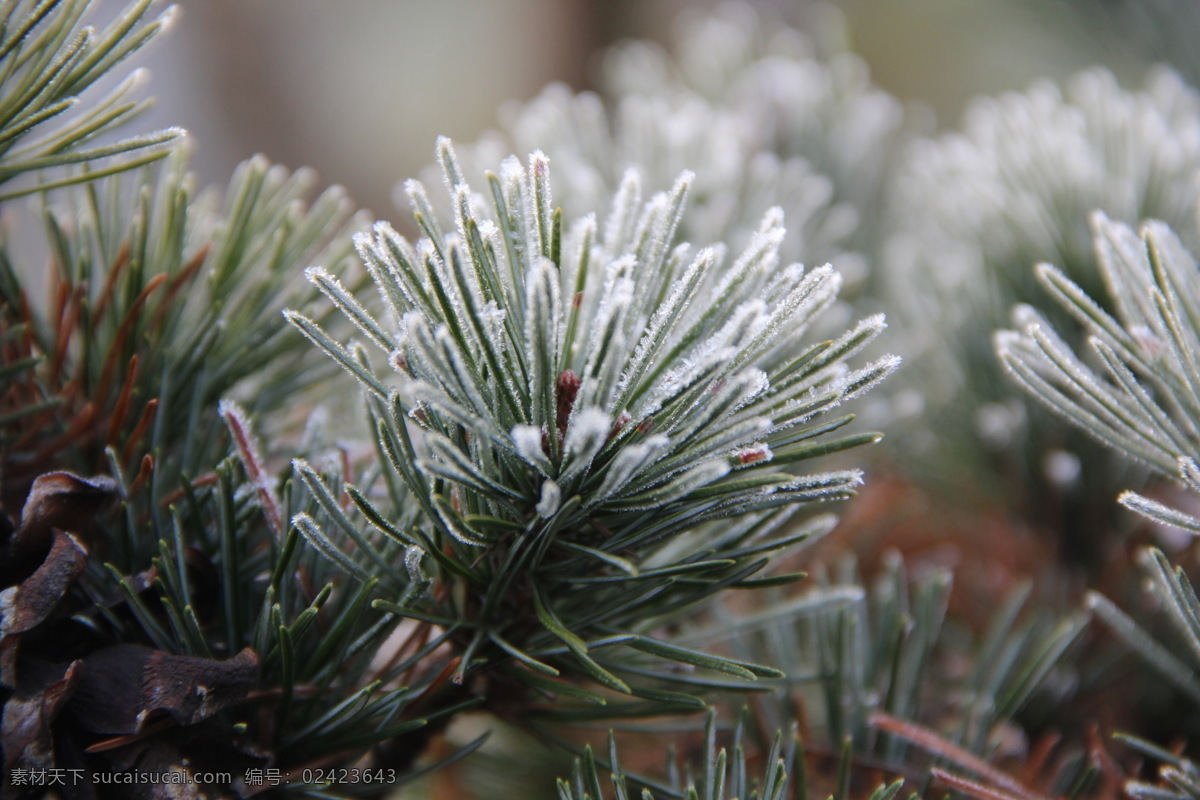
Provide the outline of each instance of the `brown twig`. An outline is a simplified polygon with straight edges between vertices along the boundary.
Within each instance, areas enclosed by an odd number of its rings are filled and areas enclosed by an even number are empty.
[[[1000,795],[1004,795],[1004,800],[1048,800],[1044,796],[1031,790],[1012,777],[965,749],[947,740],[935,732],[925,727],[893,717],[885,712],[877,711],[869,717],[871,726],[900,737],[935,755],[942,757],[958,766],[983,778],[998,788],[995,796],[976,795],[987,800],[1000,800]]]

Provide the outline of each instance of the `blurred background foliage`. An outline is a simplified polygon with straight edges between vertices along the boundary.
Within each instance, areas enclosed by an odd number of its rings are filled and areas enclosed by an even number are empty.
[[[498,109],[506,100],[530,100],[545,83],[562,80],[578,90],[595,86],[602,48],[628,37],[667,43],[674,19],[718,4],[710,0],[353,0],[181,0],[186,20],[144,62],[154,72],[158,98],[151,123],[181,125],[199,142],[192,161],[202,185],[223,181],[246,153],[260,152],[289,167],[313,166],[326,182],[343,184],[358,202],[383,217],[400,218],[392,201],[393,183],[413,175],[428,162],[429,144],[438,134],[469,142],[496,123]],[[1110,67],[1124,84],[1139,82],[1148,64],[1168,59],[1187,77],[1200,71],[1200,57],[1190,50],[1187,32],[1196,28],[1178,24],[1179,14],[1200,16],[1189,0],[842,0],[850,46],[869,63],[874,81],[904,101],[917,101],[932,110],[939,127],[955,126],[965,102],[976,94],[1023,88],[1037,77],[1061,78],[1098,62]],[[811,15],[806,0],[752,0],[759,12],[803,28]]]

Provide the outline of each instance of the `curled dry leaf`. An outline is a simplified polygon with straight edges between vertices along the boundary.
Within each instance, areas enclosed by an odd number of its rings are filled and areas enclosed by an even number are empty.
[[[11,774],[14,768],[47,769],[56,765],[53,731],[53,723],[72,696],[83,666],[81,661],[74,661],[62,671],[41,670],[27,679],[4,705],[0,732],[6,773]]]
[[[137,734],[154,712],[167,712],[178,725],[192,725],[245,698],[257,679],[258,657],[248,648],[227,660],[169,654],[143,645],[127,644],[101,649],[88,656],[71,708],[72,716],[89,732],[104,734]]]
[[[37,564],[51,547],[54,529],[72,532],[83,538],[84,543],[93,519],[105,502],[116,494],[116,484],[112,479],[105,477],[83,478],[68,472],[51,472],[40,476],[35,480],[22,510],[21,521],[6,544],[7,553],[0,571],[5,583],[14,583],[36,568]]]
[[[74,534],[53,530],[51,548],[42,564],[28,577],[18,585],[0,592],[0,638],[29,631],[49,617],[69,588],[85,569],[88,555],[87,550]]]
[[[21,681],[5,704],[0,729],[0,745],[7,775],[14,769],[87,768],[103,763],[102,770],[148,770],[152,764],[157,772],[190,772],[197,758],[203,769],[244,761],[249,765],[262,759],[205,727],[215,713],[244,700],[258,678],[258,658],[249,648],[226,660],[174,655],[140,645],[109,646],[68,664],[22,663]],[[146,797],[166,797],[161,787],[146,786]],[[5,798],[22,796],[9,784],[0,795]]]

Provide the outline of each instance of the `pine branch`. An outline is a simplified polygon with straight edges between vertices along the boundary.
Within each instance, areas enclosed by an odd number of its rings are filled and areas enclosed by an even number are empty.
[[[170,23],[173,7],[154,20],[149,16],[155,0],[135,0],[106,30],[98,31],[82,23],[91,0],[13,0],[4,4],[0,21],[0,75],[4,75],[0,92],[0,186],[26,173],[68,174],[48,184],[44,178],[33,184],[0,192],[0,201],[45,190],[49,185],[66,186],[139,166],[164,157],[184,131],[174,127],[105,144],[92,143],[136,116],[148,103],[133,99],[142,77],[135,72],[104,97],[62,123],[61,117],[82,103],[81,95],[96,81],[155,37]],[[62,168],[85,164],[89,169],[71,171]]]
[[[673,663],[692,659],[656,641],[655,626],[730,586],[752,586],[771,549],[795,543],[765,537],[773,518],[797,504],[847,497],[862,479],[855,470],[793,476],[772,463],[798,464],[822,452],[808,441],[826,432],[819,415],[866,391],[895,368],[892,356],[853,370],[845,364],[884,328],[877,317],[833,341],[807,346],[802,338],[808,325],[833,302],[839,281],[832,269],[775,268],[783,228],[777,214],[769,214],[753,244],[724,272],[717,250],[691,251],[676,240],[691,175],[642,206],[638,176],[630,173],[602,230],[591,217],[569,225],[551,203],[549,162],[535,152],[526,168],[508,159],[492,183],[492,211],[465,184],[451,145],[443,140],[438,155],[456,203],[455,233],[444,234],[420,184],[408,185],[425,237],[414,246],[383,223],[357,244],[391,316],[378,320],[325,270],[310,271],[310,278],[385,357],[393,374],[378,373],[360,347],[337,342],[306,316],[288,312],[299,330],[356,377],[364,390],[390,482],[392,508],[418,505],[424,516],[415,530],[402,531],[367,490],[352,493],[375,532],[422,549],[431,590],[409,602],[415,618],[462,621],[460,681],[477,666],[508,660],[507,675],[542,691],[569,691],[554,675],[591,679],[614,691],[681,707],[696,705],[691,695],[650,686],[640,671],[670,683]],[[337,548],[394,595],[411,596],[408,571],[380,568],[387,561],[349,519],[336,518],[337,535],[310,529],[310,540],[321,549]],[[711,658],[732,673],[774,674],[773,670]],[[824,441],[829,452],[873,440],[873,436]],[[310,480],[318,499],[327,492]]]
[[[980,500],[1018,505],[1024,518],[1057,530],[1070,555],[1086,563],[1095,559],[1097,531],[1116,527],[1109,498],[1119,487],[1137,481],[1136,468],[1053,421],[1035,405],[1015,400],[995,363],[990,338],[1015,303],[1041,303],[1043,283],[1029,268],[1042,261],[1056,264],[1056,282],[1070,281],[1099,304],[1087,313],[1112,313],[1122,292],[1107,293],[1094,254],[1087,220],[1095,208],[1128,225],[1151,216],[1190,231],[1198,196],[1192,174],[1200,163],[1200,95],[1165,68],[1152,72],[1140,88],[1124,90],[1109,72],[1097,69],[1081,73],[1060,85],[1041,80],[1024,92],[974,100],[957,132],[917,144],[908,151],[895,182],[893,230],[886,269],[893,309],[905,319],[915,360],[906,388],[920,396],[923,410],[893,441],[907,457],[937,470],[933,478],[963,494],[992,490]],[[1054,308],[1047,311],[1050,322],[1072,349],[1082,346],[1087,321]],[[942,436],[922,436],[934,419]]]
[[[950,592],[951,575],[938,570],[916,580],[908,575],[904,562],[894,552],[886,558],[886,570],[865,586],[850,558],[814,573],[815,586],[792,598],[768,597],[754,613],[734,612],[719,602],[714,604],[715,622],[686,628],[676,640],[689,645],[718,646],[744,660],[786,665],[786,676],[777,682],[770,701],[755,704],[760,727],[784,728],[802,719],[809,748],[836,749],[848,741],[856,758],[871,759],[911,773],[915,764],[907,741],[871,724],[872,716],[882,712],[892,718],[935,725],[956,745],[984,757],[994,748],[994,732],[1013,719],[1055,672],[1071,668],[1067,655],[1084,632],[1086,620],[1082,614],[1063,618],[1031,608],[1028,586],[1020,587],[1006,598],[979,639],[968,647],[943,632]],[[939,664],[949,659],[969,666],[961,676],[941,675]]]
[[[746,7],[726,7],[677,27],[671,55],[649,42],[627,42],[607,52],[600,92],[575,94],[562,84],[551,84],[530,102],[503,108],[502,129],[463,151],[464,174],[473,181],[506,152],[543,151],[558,165],[556,199],[570,216],[604,215],[630,166],[637,166],[646,192],[666,191],[683,170],[700,166],[680,228],[682,238],[698,245],[722,242],[737,251],[749,244],[763,214],[776,204],[785,210],[789,226],[780,248],[781,258],[813,264],[834,260],[853,287],[871,278],[864,261],[874,261],[882,232],[879,204],[888,161],[901,139],[902,108],[893,98],[871,84],[863,62],[835,43],[832,30],[813,42],[802,32],[757,19]]]
[[[158,169],[109,178],[55,197],[63,202],[44,204],[42,214],[52,259],[48,304],[32,301],[24,287],[35,270],[0,253],[0,328],[6,332],[3,362],[11,373],[0,399],[5,419],[0,443],[5,473],[5,503],[17,509],[31,479],[49,470],[67,468],[87,473],[111,469],[105,448],[115,447],[117,468],[138,472],[146,455],[153,459],[155,483],[162,497],[176,490],[183,476],[200,477],[222,456],[224,444],[206,431],[216,420],[216,402],[227,395],[253,392],[256,408],[275,408],[322,377],[321,361],[307,359],[275,311],[286,303],[309,302],[308,291],[292,277],[313,258],[337,263],[349,253],[350,205],[338,189],[329,190],[308,206],[304,201],[313,181],[309,172],[290,175],[258,158],[243,164],[224,193],[210,192],[198,198],[181,154]]]
[[[449,718],[479,703],[447,683],[455,664],[443,647],[455,630],[438,631],[371,608],[376,580],[360,585],[335,564],[299,546],[300,532],[289,527],[281,538],[272,518],[310,516],[325,522],[321,507],[291,482],[278,483],[265,474],[256,437],[239,408],[223,409],[240,456],[218,465],[212,486],[189,488],[161,525],[146,511],[149,486],[104,479],[83,480],[62,472],[39,477],[3,559],[7,604],[3,630],[4,715],[24,714],[32,724],[4,728],[6,776],[71,767],[85,775],[124,769],[129,757],[154,765],[161,758],[185,772],[220,772],[237,776],[236,785],[209,786],[212,791],[261,791],[267,767],[296,775],[294,782],[273,787],[280,793],[313,791],[301,778],[309,770],[370,762],[372,773],[355,792],[376,796],[413,775],[416,756]],[[148,543],[155,551],[130,572],[101,561],[100,550],[140,553]],[[324,484],[340,486],[342,455],[317,450],[307,454],[313,462],[329,465],[320,477]],[[116,497],[120,503],[114,514],[102,513],[103,501]],[[45,751],[38,743],[53,734],[59,750]],[[54,544],[48,552],[38,544],[53,532]]]
[[[1084,429],[1127,458],[1139,459],[1163,475],[1177,478],[1190,491],[1200,493],[1200,471],[1192,457],[1200,440],[1200,403],[1196,380],[1200,358],[1200,274],[1194,259],[1167,224],[1146,222],[1138,232],[1097,212],[1092,219],[1097,255],[1114,310],[1111,316],[1082,289],[1048,264],[1040,266],[1037,275],[1053,296],[1089,333],[1088,343],[1103,373],[1087,365],[1055,332],[1043,316],[1025,307],[1013,313],[1021,331],[1000,331],[994,339],[997,352],[1019,384],[1058,415]],[[1200,696],[1193,674],[1200,668],[1200,603],[1190,579],[1155,547],[1142,552],[1141,562],[1150,589],[1178,636],[1175,648],[1161,644],[1107,599],[1093,592],[1088,601],[1092,612],[1157,672],[1194,699]],[[1120,503],[1158,523],[1195,533],[1200,530],[1200,519],[1128,490],[1120,496]],[[1194,797],[1193,763],[1165,764],[1160,787],[1134,782],[1126,788],[1133,796]]]
[[[653,104],[666,97],[685,104],[699,96],[719,110],[732,112],[755,157],[777,158],[785,170],[800,160],[829,183],[829,214],[818,212],[825,235],[836,233],[839,248],[865,257],[867,293],[877,288],[875,269],[885,235],[881,201],[899,152],[912,133],[900,103],[872,82],[866,63],[848,47],[849,28],[836,9],[825,7],[801,10],[802,22],[794,28],[744,5],[730,4],[682,19],[675,31],[669,56],[657,44],[630,41],[613,49],[605,63],[609,95]],[[776,201],[785,207],[794,226],[818,209],[812,192],[797,192],[789,179],[784,178]],[[786,251],[807,259],[818,259],[816,251]],[[845,259],[848,271],[854,259]],[[823,241],[817,236],[809,245]]]
[[[600,776],[602,767],[608,771],[613,799],[624,800],[641,788],[641,797],[648,800],[658,797],[697,800],[719,800],[723,797],[772,800],[804,800],[812,795],[822,796],[824,787],[810,786],[803,763],[805,759],[804,745],[794,731],[789,737],[778,731],[769,747],[760,752],[748,733],[749,716],[743,712],[728,747],[717,747],[718,729],[716,712],[709,710],[697,761],[680,768],[669,754],[670,781],[661,783],[629,774],[622,766],[615,737],[610,731],[607,760],[598,759],[589,746],[576,761],[571,780],[558,780],[558,795],[561,800],[602,800],[607,796]],[[827,795],[834,800],[850,800],[849,764],[843,751],[837,771],[840,778],[833,792]],[[894,800],[905,782],[901,780],[880,784],[867,795],[872,800]],[[756,763],[761,765],[761,777],[752,772]]]
[[[1164,474],[1184,476],[1180,460],[1188,461],[1200,441],[1200,401],[1195,379],[1200,332],[1191,309],[1200,296],[1195,262],[1167,226],[1151,222],[1139,234],[1099,213],[1093,219],[1102,278],[1112,293],[1116,317],[1106,312],[1079,287],[1051,265],[1040,266],[1039,279],[1068,313],[1089,331],[1089,345],[1104,368],[1102,375],[1079,360],[1046,320],[1031,309],[1019,308],[1014,319],[1023,326],[1020,332],[1002,332],[996,336],[997,353],[1019,383],[1050,408],[1091,433],[1106,444]]]

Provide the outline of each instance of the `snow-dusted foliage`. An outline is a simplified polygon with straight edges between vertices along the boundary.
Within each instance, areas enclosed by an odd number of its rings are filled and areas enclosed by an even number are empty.
[[[653,44],[635,41],[613,51],[609,61],[609,81],[614,94],[652,96],[683,90],[701,95],[719,107],[731,110],[747,127],[754,147],[786,159],[799,158],[831,181],[834,201],[841,213],[852,215],[855,228],[849,239],[855,249],[868,253],[878,233],[877,205],[891,159],[902,140],[903,109],[897,100],[873,84],[864,61],[846,47],[844,24],[835,8],[824,6],[811,8],[802,31],[757,17],[748,5],[727,2],[712,13],[685,18],[678,27],[673,58]]]
[[[1113,448],[1200,491],[1200,469],[1194,458],[1200,450],[1200,277],[1195,260],[1170,228],[1161,222],[1146,222],[1138,232],[1099,213],[1093,217],[1099,266],[1110,304],[1102,305],[1056,267],[1044,263],[1037,268],[1037,279],[1087,333],[1088,358],[1077,355],[1043,315],[1029,305],[1018,305],[1012,316],[1017,329],[998,332],[994,338],[998,355],[1021,386],[1047,406]],[[1200,533],[1200,522],[1183,515],[1169,519],[1161,504],[1128,492],[1121,502],[1171,523]]]
[[[898,102],[871,84],[864,64],[842,49],[828,56],[819,54],[816,44],[797,30],[782,26],[770,35],[748,7],[731,4],[680,25],[674,55],[648,42],[628,42],[609,51],[601,93],[574,93],[562,84],[551,85],[530,103],[509,105],[502,113],[502,130],[464,153],[468,177],[476,171],[472,165],[494,163],[503,152],[542,150],[559,166],[558,197],[568,214],[604,213],[630,166],[639,168],[648,191],[667,191],[684,168],[696,169],[689,207],[679,226],[684,237],[700,246],[720,241],[739,249],[749,244],[765,211],[778,204],[787,213],[788,231],[780,251],[784,258],[814,263],[832,259],[854,280],[863,274],[862,256],[874,255],[877,206],[887,159],[897,142],[902,114]]]
[[[909,385],[922,391],[927,420],[938,420],[940,435],[921,434],[934,446],[919,450],[921,457],[1012,496],[1023,495],[1029,508],[1048,508],[1047,493],[1074,492],[1082,483],[1084,495],[1107,497],[1107,488],[1098,493],[1103,466],[1051,428],[1039,429],[1039,418],[1012,400],[991,352],[990,332],[1003,325],[1012,304],[1040,300],[1032,267],[1042,261],[1052,262],[1094,296],[1101,287],[1088,228],[1088,216],[1095,208],[1128,224],[1152,216],[1191,230],[1200,191],[1200,96],[1168,70],[1154,71],[1140,91],[1125,91],[1106,70],[1093,70],[1076,75],[1062,86],[1043,81],[1023,92],[976,100],[968,110],[961,131],[913,144],[900,170],[891,204],[891,236],[885,269],[891,308],[905,320],[906,342],[915,357]],[[967,460],[990,452],[989,472],[960,469]],[[1059,318],[1066,338],[1075,334],[1065,318]],[[997,463],[1006,477],[996,477]]]
[[[448,619],[471,617],[477,631],[471,653],[486,643],[539,664],[565,642],[591,675],[612,688],[630,691],[619,666],[601,667],[586,655],[585,638],[615,634],[650,611],[691,604],[719,587],[743,581],[766,564],[758,555],[794,541],[793,537],[759,539],[803,502],[847,497],[862,480],[855,470],[796,475],[786,470],[812,457],[875,440],[876,434],[825,436],[852,421],[852,414],[829,419],[824,414],[871,388],[897,366],[893,356],[854,369],[847,363],[885,327],[881,317],[868,318],[835,340],[809,343],[804,331],[835,300],[841,280],[833,268],[778,264],[784,223],[779,209],[768,212],[746,249],[730,257],[721,246],[695,250],[678,236],[693,176],[685,172],[670,190],[645,199],[637,172],[626,174],[602,225],[592,214],[568,223],[552,201],[549,159],[535,152],[526,165],[510,157],[489,180],[488,200],[466,185],[449,141],[442,140],[437,153],[457,209],[452,228],[442,228],[420,183],[407,186],[425,236],[413,244],[382,222],[357,244],[388,310],[387,319],[376,319],[330,274],[315,268],[309,276],[382,353],[369,357],[360,348],[331,340],[313,320],[289,311],[291,321],[359,379],[369,397],[386,460],[426,513],[427,525],[408,537],[431,557],[425,563],[468,585],[480,598],[463,609],[454,594],[425,597],[426,614]],[[665,595],[631,599],[629,588],[657,586]],[[528,627],[531,597],[537,611],[534,637]],[[669,577],[695,573],[689,582]]]
[[[1037,280],[1087,334],[1086,353],[1062,339],[1046,316],[1024,304],[1013,310],[1014,329],[995,333],[996,352],[1019,384],[1047,407],[1127,458],[1136,459],[1194,494],[1200,494],[1200,340],[1200,271],[1194,257],[1168,225],[1157,221],[1145,222],[1137,231],[1098,212],[1092,218],[1097,258],[1108,305],[1103,305],[1056,267],[1044,263],[1037,268]],[[1137,558],[1148,579],[1145,586],[1176,632],[1174,642],[1160,643],[1110,600],[1097,592],[1089,592],[1088,608],[1165,678],[1194,702],[1200,702],[1200,604],[1190,578],[1157,548],[1146,548]],[[1130,490],[1119,496],[1120,504],[1162,525],[1200,535],[1200,518]],[[1132,797],[1192,797],[1197,765],[1183,758],[1165,761],[1161,774],[1174,787],[1168,792],[1134,781],[1127,788]]]
[[[1200,96],[1176,75],[1164,69],[1153,72],[1140,91],[1125,91],[1108,71],[1097,69],[1078,74],[1061,86],[1042,80],[1025,92],[978,99],[968,109],[960,132],[913,143],[895,185],[893,254],[889,268],[895,272],[898,300],[922,304],[920,313],[953,295],[961,318],[974,318],[979,301],[995,289],[1025,296],[1032,287],[1030,266],[1046,260],[1071,272],[1094,274],[1088,215],[1098,208],[1114,219],[1132,224],[1148,217],[1191,228],[1200,187],[1193,178],[1200,167]],[[935,290],[931,297],[914,290],[913,280]],[[1005,312],[1011,301],[998,297],[995,304]]]

